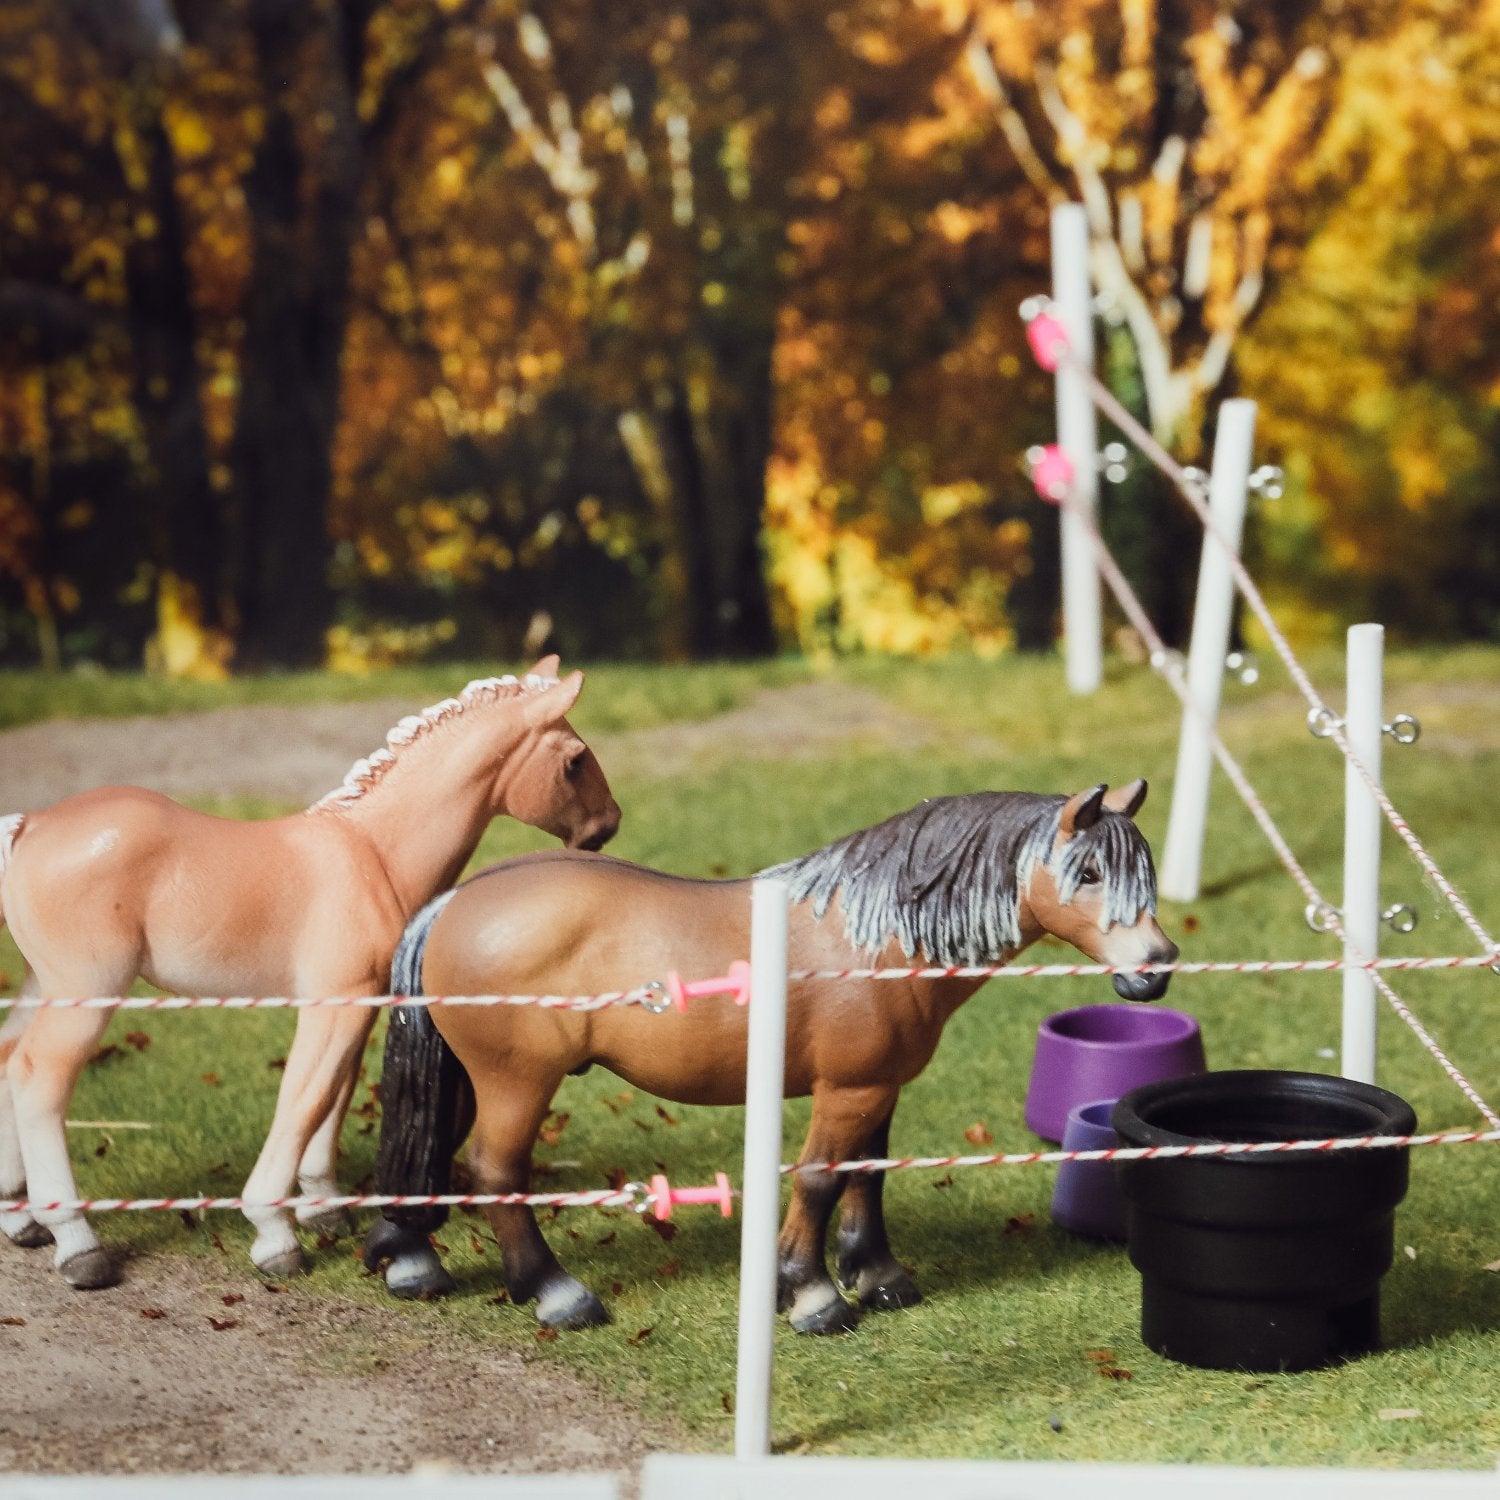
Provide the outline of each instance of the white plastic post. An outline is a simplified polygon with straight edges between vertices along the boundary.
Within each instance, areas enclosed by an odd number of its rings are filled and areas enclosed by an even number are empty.
[[[1344,878],[1342,916],[1346,961],[1378,957],[1380,907],[1381,810],[1357,771],[1346,763]],[[1377,782],[1381,781],[1383,705],[1383,627],[1377,623],[1352,626],[1347,633],[1345,734],[1352,749]],[[1343,977],[1341,1072],[1347,1078],[1372,1083],[1376,1080],[1377,1001],[1373,977],[1366,971],[1346,970]]]
[[[1234,590],[1229,554],[1217,538],[1205,533],[1201,556],[1186,682],[1195,708],[1184,708],[1159,888],[1165,898],[1180,901],[1195,900],[1199,891],[1212,765],[1211,729],[1217,719],[1230,632]],[[1238,556],[1246,508],[1257,405],[1248,399],[1230,399],[1220,406],[1210,482],[1210,508],[1218,529]]]
[[[741,1250],[734,1452],[737,1458],[757,1458],[769,1455],[772,1343],[776,1320],[788,955],[788,891],[783,881],[759,878],[752,887],[751,972],[744,1157],[741,1211]]]
[[[1101,585],[1090,537],[1080,519],[1064,506],[1061,517],[1061,572],[1066,682],[1073,693],[1095,692],[1102,679]],[[1066,332],[1070,349],[1080,364],[1092,369],[1094,358],[1088,222],[1083,205],[1067,204],[1053,208],[1050,221],[1054,309]],[[1098,476],[1098,444],[1095,406],[1083,375],[1064,362],[1056,372],[1056,413],[1058,442],[1073,464],[1075,477],[1072,492],[1078,507],[1093,521],[1097,512]]]

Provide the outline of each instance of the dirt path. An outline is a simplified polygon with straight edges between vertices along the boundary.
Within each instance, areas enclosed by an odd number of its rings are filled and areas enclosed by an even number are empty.
[[[40,808],[80,790],[112,784],[137,784],[180,798],[242,795],[307,804],[337,785],[352,763],[382,744],[387,730],[416,706],[412,702],[378,700],[365,703],[243,706],[198,713],[115,719],[45,721],[0,733],[0,813]],[[796,759],[838,747],[915,751],[945,748],[960,754],[994,755],[999,747],[980,737],[951,735],[929,721],[903,713],[869,690],[840,683],[806,683],[760,691],[748,704],[715,718],[590,737],[607,771],[616,777],[663,776],[712,766],[729,758]]]
[[[273,1292],[251,1272],[158,1255],[132,1260],[123,1285],[103,1292],[72,1293],[54,1276],[48,1251],[24,1252],[0,1243],[0,1473],[272,1472],[281,1473],[399,1472],[443,1466],[466,1472],[634,1471],[647,1451],[680,1445],[671,1430],[558,1370],[452,1335],[440,1324],[288,1288]]]

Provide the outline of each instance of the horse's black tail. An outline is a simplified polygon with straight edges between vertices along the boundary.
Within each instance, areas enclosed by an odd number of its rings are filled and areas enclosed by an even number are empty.
[[[376,1194],[444,1194],[450,1189],[452,1155],[474,1121],[474,1094],[466,1072],[433,1023],[428,1006],[397,1006],[392,1009],[385,1047],[381,1095],[382,1116],[375,1180]],[[453,894],[450,890],[427,904],[407,926],[393,958],[391,983],[394,994],[422,995],[422,964],[431,928]],[[377,1221],[367,1243],[367,1264],[373,1247],[376,1261],[389,1259],[405,1236],[392,1233],[392,1227],[424,1236],[444,1223],[449,1211],[441,1206],[383,1209],[383,1224]]]

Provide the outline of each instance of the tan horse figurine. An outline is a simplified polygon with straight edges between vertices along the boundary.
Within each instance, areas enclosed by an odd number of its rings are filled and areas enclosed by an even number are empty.
[[[790,968],[803,971],[919,961],[944,967],[1004,963],[1046,932],[1061,936],[1096,962],[1127,966],[1171,963],[1179,952],[1155,922],[1155,876],[1148,845],[1131,820],[1147,790],[1138,780],[1110,795],[1103,784],[1071,797],[992,792],[937,799],[768,872],[787,881],[791,893]],[[438,1006],[396,1012],[387,1046],[379,1193],[441,1193],[467,1110],[429,1051],[424,1092],[434,1105],[426,1122],[392,1111],[393,1099],[411,1094],[402,1065],[411,1028],[434,1023],[472,1080],[478,1109],[467,1155],[477,1191],[527,1191],[533,1142],[563,1076],[599,1062],[642,1090],[691,1105],[744,1102],[748,1013],[722,997],[691,1002],[684,1014],[625,1007],[593,1011]],[[687,979],[720,975],[749,952],[750,882],[688,880],[600,856],[551,852],[503,862],[429,905],[408,930],[395,960],[393,982],[403,994],[597,993],[646,983],[676,969]],[[814,1099],[802,1163],[885,1155],[898,1092],[928,1064],[947,1020],[983,983],[974,979],[793,982],[788,1000],[785,1094]],[[882,1213],[881,1175],[797,1174],[781,1238],[781,1302],[799,1332],[835,1332],[857,1321],[824,1265],[826,1228],[841,1197],[838,1274],[866,1308],[901,1308],[918,1301],[918,1290],[890,1251]],[[512,1302],[536,1299],[539,1321],[560,1328],[604,1322],[603,1304],[559,1265],[527,1207],[489,1208]],[[389,1262],[388,1285],[401,1296],[433,1295],[452,1286],[430,1246],[420,1210],[391,1210],[366,1239],[366,1267]],[[1114,988],[1127,999],[1156,999],[1166,990],[1168,974],[1117,975]]]
[[[139,788],[105,788],[0,821],[0,911],[27,963],[23,997],[123,996],[138,976],[169,992],[190,995],[366,996],[386,992],[391,953],[411,916],[458,877],[491,820],[502,812],[544,830],[576,848],[597,849],[616,831],[620,813],[593,753],[566,722],[583,686],[582,672],[557,680],[557,657],[547,657],[523,680],[491,677],[394,727],[384,748],[354,766],[341,786],[301,814],[261,822],[211,817]],[[112,1010],[14,1009],[0,1035],[0,1195],[53,1203],[78,1197],[63,1135],[66,1106]],[[269,1136],[245,1188],[245,1197],[266,1202],[288,1195],[296,1179],[307,1194],[333,1194],[338,1135],[376,1011],[369,1007],[300,1010]],[[57,1269],[76,1288],[107,1286],[116,1274],[85,1217],[75,1211],[0,1215],[0,1230],[25,1247],[55,1241]],[[302,1252],[290,1217],[282,1210],[254,1209],[253,1261],[265,1273],[281,1277],[302,1269]],[[326,1215],[303,1213],[309,1227],[342,1227]]]

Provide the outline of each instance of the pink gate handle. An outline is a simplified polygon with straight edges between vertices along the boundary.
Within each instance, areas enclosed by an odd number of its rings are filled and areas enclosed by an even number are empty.
[[[1069,346],[1068,336],[1062,322],[1053,314],[1042,312],[1033,317],[1027,325],[1026,334],[1031,349],[1040,366],[1046,371],[1054,372],[1063,356],[1067,353]]]
[[[734,993],[736,1005],[744,1005],[748,1002],[751,982],[751,969],[748,961],[736,960],[731,963],[727,976],[684,983],[676,971],[669,972],[666,981],[666,988],[678,1011],[686,1011],[688,999],[724,993]]]
[[[652,1176],[650,1187],[653,1217],[660,1221],[671,1220],[674,1204],[717,1204],[724,1219],[732,1217],[732,1191],[729,1179],[725,1173],[717,1172],[715,1185],[683,1188],[673,1188],[664,1174]]]
[[[1031,476],[1037,492],[1043,499],[1058,505],[1065,499],[1075,476],[1075,467],[1069,455],[1057,444],[1049,444],[1037,451],[1031,462]]]

